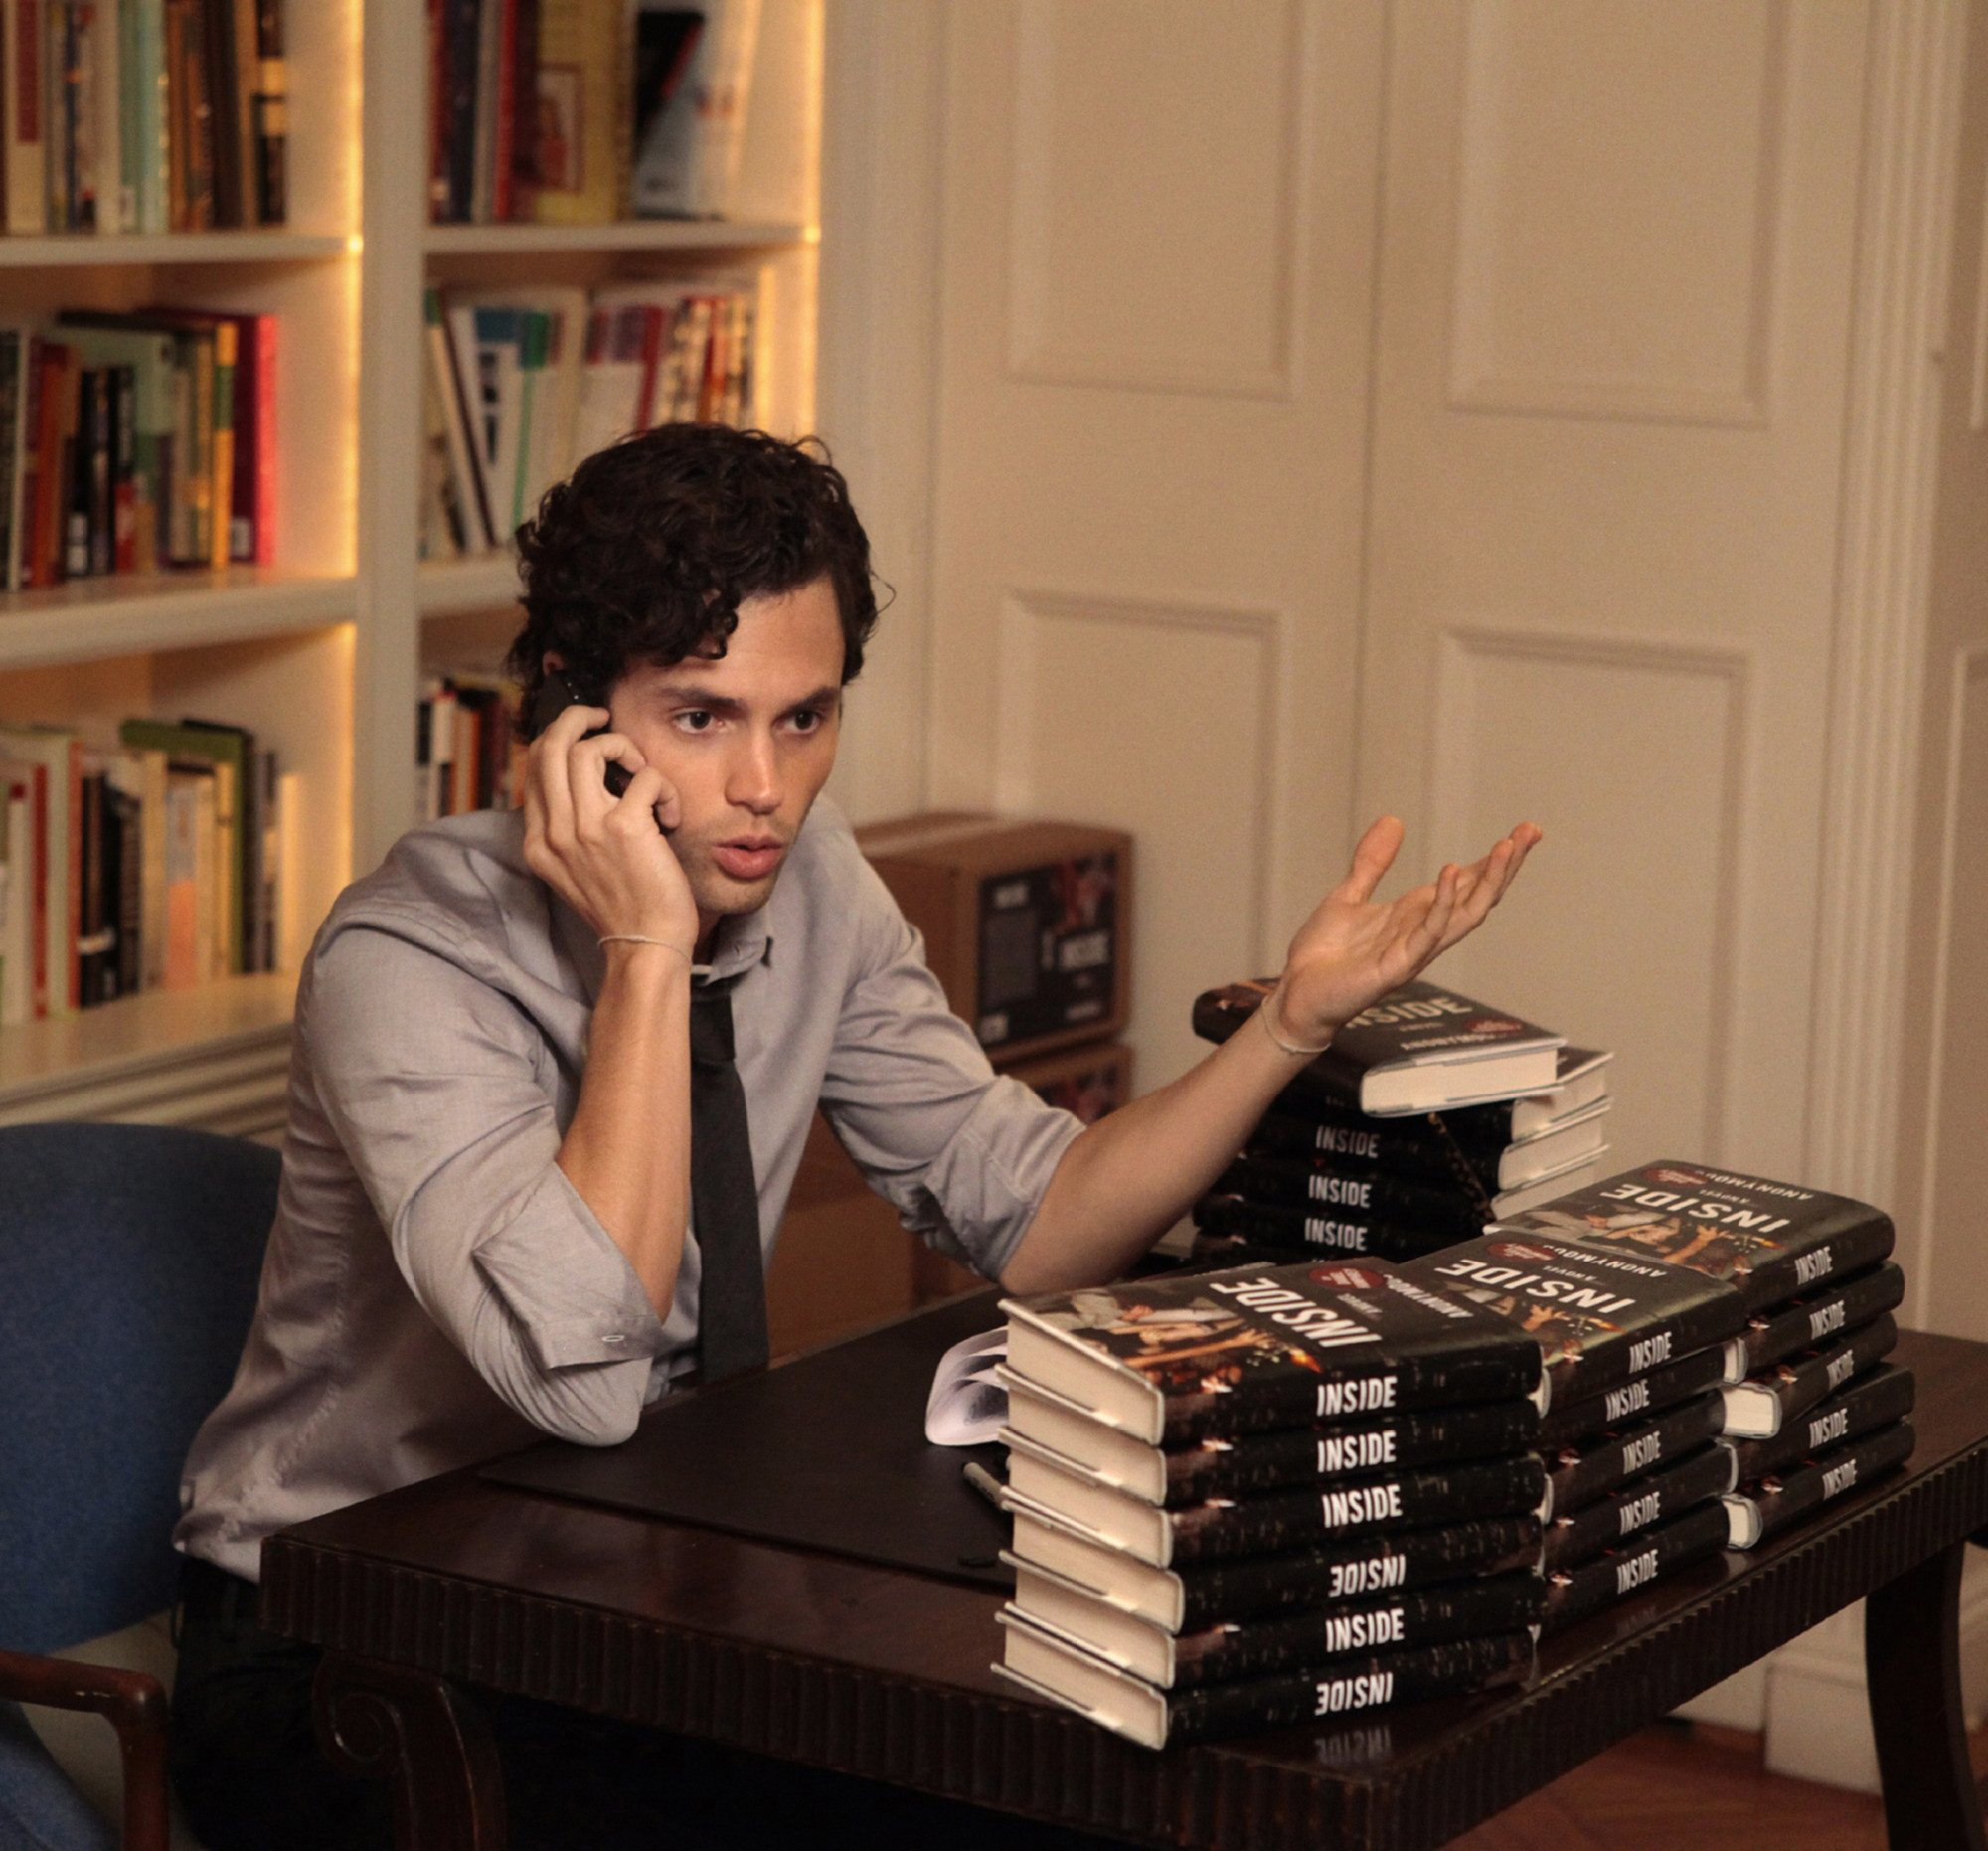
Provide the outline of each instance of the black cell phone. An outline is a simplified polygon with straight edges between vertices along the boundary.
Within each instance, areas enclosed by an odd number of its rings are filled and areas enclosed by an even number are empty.
[[[604,706],[606,702],[585,697],[560,672],[548,671],[533,709],[532,722],[534,738],[540,737],[559,715],[572,705]],[[633,775],[623,765],[610,760],[604,767],[606,789],[617,799],[626,793]],[[608,730],[604,727],[591,730],[581,737],[590,738]]]

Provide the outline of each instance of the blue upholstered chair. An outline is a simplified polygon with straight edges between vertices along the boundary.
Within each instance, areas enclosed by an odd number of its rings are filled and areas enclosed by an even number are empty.
[[[179,1559],[170,1546],[182,1464],[195,1429],[228,1388],[249,1319],[275,1201],[279,1159],[272,1149],[203,1132],[136,1125],[64,1123],[0,1129],[0,1846],[107,1845],[109,1834],[79,1800],[9,1699],[101,1712],[116,1728],[122,1757],[124,1840],[127,1851],[162,1851],[166,1841],[165,1695],[154,1678],[36,1656],[128,1626],[172,1603]]]

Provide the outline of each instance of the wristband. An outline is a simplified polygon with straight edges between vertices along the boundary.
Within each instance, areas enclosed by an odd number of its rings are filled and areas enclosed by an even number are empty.
[[[695,966],[692,954],[673,942],[656,937],[633,933],[627,934],[608,934],[600,936],[597,942],[603,947],[611,943],[621,942],[653,945],[669,949],[683,957],[688,965]]]
[[[1327,1051],[1331,1042],[1314,1048],[1306,1048],[1286,1042],[1271,1023],[1271,1013],[1282,991],[1281,981],[1264,1000],[1257,1013],[1267,1035],[1274,1045],[1287,1056],[1310,1059]]]

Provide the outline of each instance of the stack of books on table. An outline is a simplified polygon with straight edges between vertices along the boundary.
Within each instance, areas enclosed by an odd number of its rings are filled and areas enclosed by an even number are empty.
[[[1526,1676],[1546,1592],[1538,1573],[1545,1470],[1536,1448],[1543,1351],[1521,1326],[1375,1262],[1259,1267],[1158,1279],[1008,1304],[1008,1445],[1016,1598],[1003,1612],[1005,1675],[1144,1745],[1263,1728],[1516,1681]]]
[[[1749,1547],[1804,1512],[1903,1461],[1910,1451],[1910,1372],[1877,1367],[1897,1340],[1890,1312],[1903,1298],[1903,1273],[1887,1261],[1895,1236],[1890,1218],[1865,1204],[1797,1186],[1666,1159],[1602,1181],[1501,1224],[1480,1240],[1435,1259],[1420,1275],[1522,1318],[1547,1344],[1554,1399],[1542,1427],[1552,1494],[1544,1562],[1551,1578],[1547,1629],[1571,1622],[1689,1561],[1723,1547]],[[1626,1325],[1627,1356],[1576,1388],[1556,1371],[1557,1349],[1622,1350],[1600,1333],[1606,1325]],[[1620,1281],[1613,1301],[1594,1294],[1607,1281]]]
[[[1406,984],[1358,1017],[1294,1080],[1256,1126],[1241,1155],[1196,1209],[1198,1255],[1231,1262],[1331,1252],[1408,1259],[1481,1233],[1486,1225],[1591,1180],[1606,1152],[1607,1053],[1568,1047],[1557,1035],[1428,982]],[[1205,1039],[1224,1042],[1251,1019],[1272,986],[1258,982],[1226,985],[1196,999],[1193,1024]]]

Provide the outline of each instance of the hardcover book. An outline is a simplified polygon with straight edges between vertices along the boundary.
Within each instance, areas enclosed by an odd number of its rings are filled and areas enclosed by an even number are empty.
[[[1599,1153],[1604,1148],[1608,1100],[1602,1099],[1518,1141],[1497,1142],[1457,1136],[1442,1113],[1394,1118],[1296,1115],[1273,1107],[1259,1121],[1245,1147],[1244,1155],[1307,1159],[1327,1163],[1347,1174],[1376,1170],[1447,1189],[1459,1186],[1486,1200],[1501,1191],[1517,1189]]]
[[[1053,1571],[1110,1603],[1170,1632],[1194,1632],[1216,1624],[1349,1602],[1478,1577],[1539,1570],[1542,1528],[1536,1516],[1478,1519],[1427,1530],[1403,1530],[1267,1556],[1227,1559],[1175,1568],[1154,1566],[1088,1537],[1048,1513],[1015,1510],[1012,1551],[1018,1559]]]
[[[1896,1348],[1897,1328],[1890,1314],[1885,1314],[1834,1344],[1821,1349],[1798,1353],[1760,1376],[1724,1389],[1727,1433],[1737,1438],[1764,1438],[1776,1436],[1784,1426],[1827,1400]]]
[[[1558,1052],[1566,1038],[1431,983],[1416,979],[1394,990],[1348,1022],[1304,1071],[1308,1083],[1368,1114],[1391,1115],[1429,1111],[1541,1093],[1556,1085]],[[1248,1020],[1274,985],[1268,981],[1228,985],[1197,997],[1193,1013],[1194,1028],[1205,1039],[1222,1042]]]
[[[1716,1499],[1734,1488],[1732,1455],[1727,1449],[1709,1442],[1680,1461],[1548,1523],[1544,1535],[1544,1565],[1549,1573],[1580,1564],[1603,1548],[1618,1547],[1624,1539],[1673,1518],[1695,1505]]]
[[[1915,1398],[1915,1380],[1910,1370],[1881,1363],[1802,1416],[1786,1421],[1777,1434],[1761,1439],[1738,1439],[1728,1435],[1723,1441],[1736,1455],[1736,1481],[1742,1486],[1806,1462],[1823,1453],[1910,1414]]]
[[[1558,1450],[1547,1457],[1551,1517],[1569,1514],[1604,1495],[1671,1464],[1723,1434],[1725,1402],[1717,1392],[1708,1391],[1641,1423]]]
[[[1537,1453],[1526,1453],[1298,1491],[1277,1491],[1175,1508],[1157,1507],[1082,1473],[1068,1460],[1016,1435],[1011,1442],[1005,1503],[1058,1517],[1105,1544],[1162,1568],[1226,1557],[1294,1551],[1319,1542],[1461,1520],[1538,1512],[1545,1496],[1545,1468]]]
[[[1746,1315],[1739,1294],[1724,1281],[1632,1253],[1618,1253],[1554,1236],[1499,1231],[1405,1264],[1400,1270],[1425,1287],[1472,1299],[1529,1334],[1544,1351],[1552,1404],[1590,1396],[1739,1334]]]
[[[1684,1513],[1574,1567],[1554,1572],[1545,1578],[1546,1604],[1541,1626],[1542,1636],[1550,1636],[1612,1604],[1678,1569],[1722,1551],[1727,1546],[1728,1522],[1724,1501],[1716,1500],[1691,1507]]]
[[[1306,1253],[1371,1255],[1378,1259],[1400,1261],[1411,1259],[1451,1243],[1441,1234],[1334,1211],[1319,1212],[1228,1194],[1204,1196],[1193,1211],[1197,1225],[1210,1234],[1279,1251],[1280,1259],[1272,1263],[1287,1263]]]
[[[1751,1549],[1809,1513],[1905,1463],[1913,1450],[1914,1434],[1910,1421],[1904,1419],[1826,1453],[1788,1472],[1763,1479],[1724,1498],[1729,1548]]]
[[[1063,1576],[1008,1556],[1016,1571],[1015,1610],[1031,1621],[1156,1687],[1179,1690],[1246,1678],[1380,1650],[1401,1650],[1520,1629],[1537,1623],[1545,1605],[1546,1583],[1530,1571],[1459,1582],[1243,1624],[1216,1624],[1188,1634],[1174,1634],[1103,1599]]]
[[[1535,1402],[1522,1398],[1402,1413],[1377,1422],[1333,1423],[1223,1439],[1206,1439],[1163,1451],[1093,1419],[1079,1405],[1055,1396],[1004,1368],[995,1373],[1009,1390],[1007,1434],[1050,1448],[1101,1482],[1151,1504],[1178,1507],[1209,1499],[1508,1455],[1533,1445],[1541,1419]]]
[[[1421,1230],[1431,1236],[1462,1240],[1481,1233],[1490,1217],[1488,1202],[1455,1186],[1443,1187],[1369,1166],[1347,1166],[1330,1157],[1303,1158],[1245,1155],[1230,1165],[1215,1185],[1218,1191],[1307,1211]]]
[[[1554,1081],[1548,1090],[1525,1096],[1415,1115],[1410,1121],[1415,1128],[1452,1138],[1468,1152],[1495,1152],[1571,1120],[1608,1098],[1607,1066],[1613,1055],[1588,1049],[1564,1046],[1557,1051]],[[1377,1121],[1322,1087],[1304,1069],[1276,1098],[1273,1105],[1280,1114],[1314,1123],[1371,1126]]]
[[[1007,1631],[1004,1663],[992,1667],[1003,1676],[1143,1746],[1157,1750],[1170,1743],[1256,1732],[1389,1705],[1522,1682],[1533,1665],[1532,1636],[1524,1631],[1339,1661],[1317,1673],[1292,1671],[1166,1694],[1007,1609],[997,1615]]]
[[[1541,1376],[1540,1346],[1508,1321],[1377,1261],[1200,1273],[1004,1303],[1009,1318],[1008,1365],[1029,1379],[1090,1409],[1097,1418],[1155,1445],[1468,1401],[1503,1400],[1536,1392]]]
[[[1749,1313],[1878,1263],[1892,1252],[1895,1231],[1889,1217],[1864,1203],[1799,1187],[1668,1159],[1594,1183],[1500,1225],[1499,1233],[1550,1236],[1653,1260],[1737,1286]]]
[[[1727,1379],[1736,1384],[1802,1350],[1818,1347],[1895,1309],[1903,1302],[1905,1282],[1902,1268],[1887,1262],[1826,1290],[1807,1295],[1752,1317],[1743,1332],[1726,1346]]]
[[[1549,1451],[1586,1440],[1645,1419],[1721,1384],[1724,1379],[1724,1351],[1718,1346],[1687,1354],[1677,1361],[1602,1393],[1550,1408],[1542,1417],[1540,1444]]]

